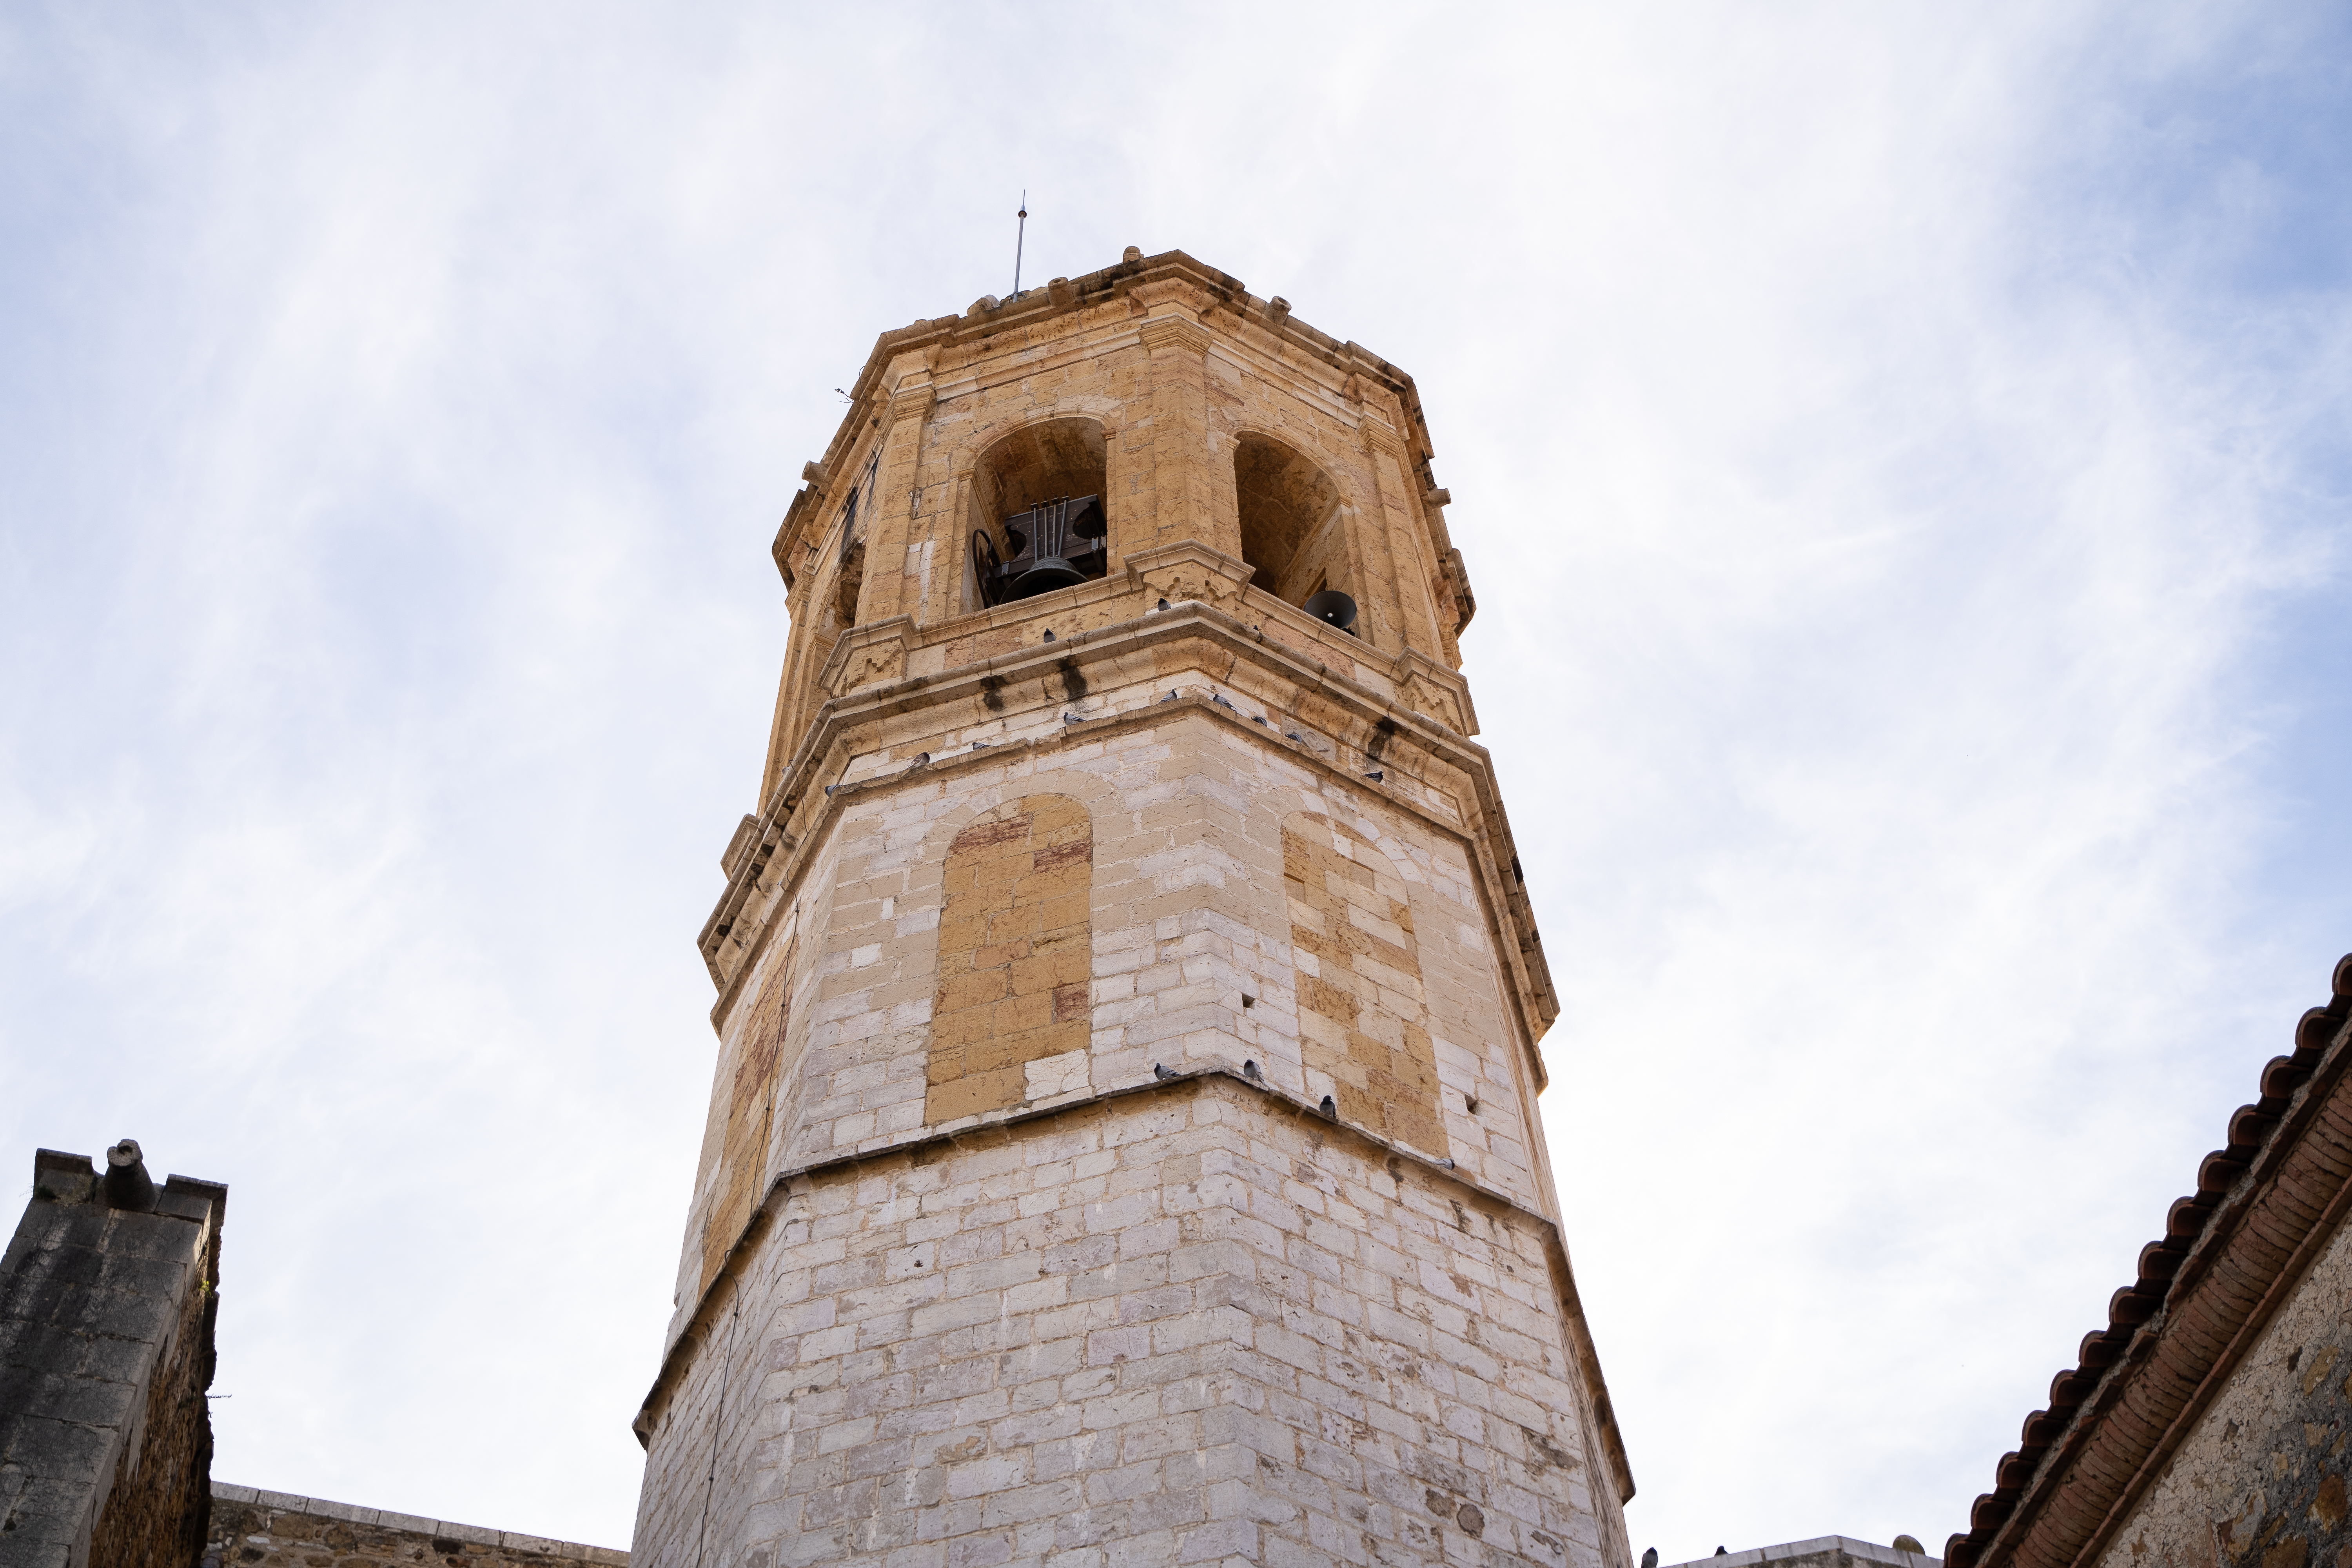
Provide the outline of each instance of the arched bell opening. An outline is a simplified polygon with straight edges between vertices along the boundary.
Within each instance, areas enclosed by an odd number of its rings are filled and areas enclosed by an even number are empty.
[[[1107,442],[1102,424],[1090,418],[1066,417],[1022,426],[992,444],[976,464],[971,486],[967,558],[971,607],[983,608],[1102,577],[1108,569]]]
[[[1341,498],[1336,483],[1310,459],[1277,440],[1252,432],[1239,437],[1234,454],[1234,477],[1243,558],[1253,570],[1252,584],[1290,604],[1302,605],[1322,595],[1311,612],[1344,629],[1352,629],[1354,605],[1344,597],[1349,575],[1344,528],[1340,526]],[[1333,608],[1344,601],[1344,613]]]

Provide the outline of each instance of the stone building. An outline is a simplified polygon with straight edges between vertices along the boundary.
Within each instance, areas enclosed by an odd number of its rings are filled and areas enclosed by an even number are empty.
[[[0,1568],[189,1568],[205,1543],[212,1439],[206,1395],[213,1376],[220,1231],[227,1192],[222,1185],[174,1175],[160,1185],[150,1177],[138,1143],[126,1139],[110,1149],[103,1173],[88,1156],[42,1150],[36,1155],[32,1195],[0,1263]]]
[[[664,1359],[636,1424],[649,1452],[632,1557],[640,1564],[1066,1564],[1505,1563],[1631,1568],[1621,1509],[1633,1487],[1570,1270],[1535,1101],[1556,1000],[1457,654],[1474,605],[1412,378],[1186,255],[1129,252],[1116,267],[883,334],[773,542],[793,625],[757,805],[724,849],[725,890],[703,934],[719,1053]]]
[[[2052,1384],[2046,1405],[2025,1416],[2019,1447],[1997,1464],[1994,1490],[1976,1499],[1968,1532],[1953,1535],[1945,1551],[1949,1568],[2352,1568],[2352,955],[2336,964],[2330,1002],[2304,1015],[2290,1054],[2273,1058],[2260,1073],[2259,1098],[2230,1117],[2226,1145],[2200,1162],[2193,1192],[2171,1204],[2161,1235],[2142,1249],[2135,1279],[2113,1293],[2105,1318]]]

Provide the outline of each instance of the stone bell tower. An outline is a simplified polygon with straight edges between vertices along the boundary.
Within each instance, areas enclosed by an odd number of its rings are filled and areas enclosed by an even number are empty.
[[[1483,1563],[1631,1568],[1621,1510],[1633,1487],[1570,1271],[1535,1101],[1555,998],[1455,647],[1473,605],[1412,378],[1180,251],[1120,265],[883,334],[773,543],[793,626],[758,802],[724,850],[726,889],[702,934],[720,1049],[665,1355],[635,1427],[649,1451],[633,1556],[639,1568]]]

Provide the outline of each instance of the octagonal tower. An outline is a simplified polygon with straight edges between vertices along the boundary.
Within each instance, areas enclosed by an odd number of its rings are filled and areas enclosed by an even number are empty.
[[[649,1452],[633,1558],[645,1568],[817,1563],[945,1568],[1010,1564],[1518,1563],[1630,1568],[1621,1510],[1633,1484],[1570,1273],[1535,1100],[1555,999],[1455,646],[1473,607],[1412,379],[1180,251],[885,332],[773,542],[793,625],[758,802],[723,853],[727,888],[702,934],[720,1048],[663,1364],[635,1426]]]

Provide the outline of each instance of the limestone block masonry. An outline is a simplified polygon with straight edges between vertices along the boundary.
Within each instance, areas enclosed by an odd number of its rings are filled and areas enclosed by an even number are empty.
[[[774,542],[793,624],[759,799],[721,857],[728,885],[702,936],[720,1050],[662,1365],[635,1426],[648,1453],[632,1561],[647,1565],[1148,1568],[1155,1564],[1520,1563],[1631,1568],[1621,1509],[1633,1487],[1566,1253],[1535,1100],[1555,997],[1458,657],[1472,603],[1412,379],[1183,255],[1133,253],[1106,271],[884,334]],[[1015,514],[1063,496],[1103,499],[1101,573],[1021,598],[994,595],[972,563],[1016,554]],[[1327,588],[1360,607],[1346,629],[1301,608]]]

